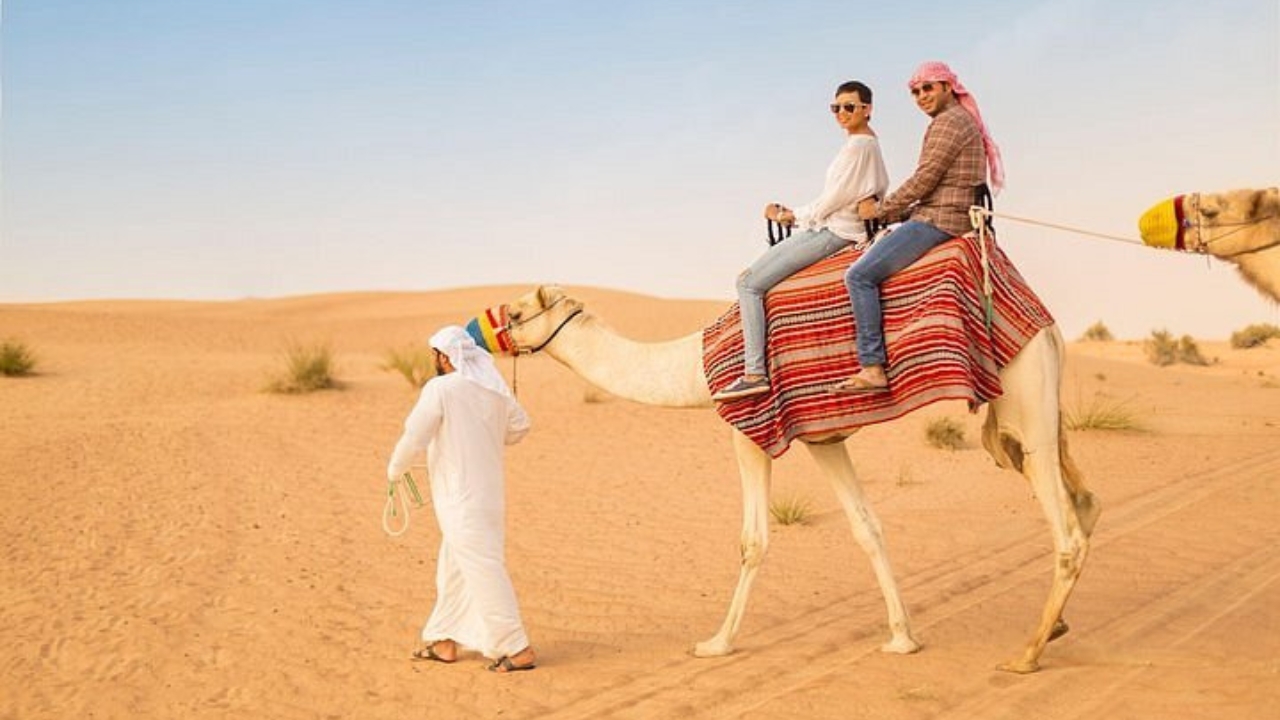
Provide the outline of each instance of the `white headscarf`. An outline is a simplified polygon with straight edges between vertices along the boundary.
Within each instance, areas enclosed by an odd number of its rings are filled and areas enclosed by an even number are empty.
[[[488,352],[478,346],[469,334],[460,326],[450,325],[442,328],[430,338],[429,345],[445,354],[457,372],[467,379],[495,392],[508,396],[512,395],[510,389],[497,369],[492,357]]]

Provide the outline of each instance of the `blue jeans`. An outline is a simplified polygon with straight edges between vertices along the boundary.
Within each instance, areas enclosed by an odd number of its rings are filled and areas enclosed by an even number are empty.
[[[796,272],[845,248],[850,242],[824,229],[816,231],[800,231],[770,248],[738,277],[737,283],[744,347],[744,374],[765,376],[766,325],[764,297],[768,290]]]
[[[909,266],[937,245],[950,238],[950,234],[930,224],[919,221],[908,221],[874,243],[845,273],[845,285],[850,295],[856,323],[856,349],[860,365],[864,367],[886,364],[879,285],[887,278]]]

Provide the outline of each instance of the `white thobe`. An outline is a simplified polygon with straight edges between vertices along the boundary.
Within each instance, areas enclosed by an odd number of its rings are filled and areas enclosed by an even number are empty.
[[[432,500],[442,536],[437,568],[437,601],[421,633],[426,643],[449,639],[494,659],[514,654],[529,646],[504,558],[505,499],[503,458],[505,445],[517,442],[527,434],[531,421],[514,397],[489,390],[455,372],[436,377],[425,385],[396,446],[387,473],[397,476],[408,470],[415,455],[426,448]]]

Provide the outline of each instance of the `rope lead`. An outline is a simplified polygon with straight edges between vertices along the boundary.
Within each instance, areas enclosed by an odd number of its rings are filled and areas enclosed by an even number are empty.
[[[983,276],[983,299],[984,321],[988,334],[991,330],[994,320],[993,288],[991,279],[989,258],[990,224],[986,218],[994,213],[978,205],[970,206],[969,214],[971,223],[977,233],[981,256]]]
[[[1100,233],[1069,226],[1045,222],[1032,219],[995,212],[976,205],[970,208],[970,218],[976,230],[979,222],[976,218],[985,217],[997,217],[1018,222],[1061,230],[1074,233],[1133,244],[1145,244],[1140,240],[1128,237]]]
[[[411,473],[406,471],[400,479],[388,482],[388,497],[384,509],[382,521],[384,530],[389,536],[398,537],[406,532],[410,523],[410,510],[409,503],[411,498],[415,506],[419,508],[423,506],[423,501]],[[399,507],[404,517],[403,523],[399,530],[393,530],[391,526],[391,519],[397,517],[396,488],[400,484],[404,484],[408,491],[400,493]]]

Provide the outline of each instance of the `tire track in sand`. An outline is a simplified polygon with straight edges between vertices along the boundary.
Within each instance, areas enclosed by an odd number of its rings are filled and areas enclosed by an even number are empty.
[[[580,718],[729,717],[743,714],[827,677],[848,674],[851,666],[876,653],[883,633],[883,606],[878,587],[872,586],[865,591],[842,598],[788,620],[750,633],[753,651],[716,659],[682,658],[586,696],[571,700],[544,717],[556,720]],[[915,606],[928,605],[912,614],[917,632],[937,625],[1023,584],[1043,582],[1052,565],[1038,538],[1046,531],[1042,529],[1003,544],[915,572],[899,581],[904,596]],[[1091,551],[1103,550],[1137,531],[1236,486],[1276,475],[1280,468],[1280,449],[1258,454],[1180,478],[1114,506],[1106,506]],[[1135,630],[1157,626],[1204,596],[1191,587],[1161,599],[1162,610],[1130,613],[1111,622]],[[1261,550],[1236,560],[1197,586],[1211,593],[1232,572],[1244,571],[1252,583],[1275,577],[1273,564],[1256,556]],[[1045,689],[1038,683],[1028,683],[1022,691],[1014,684],[1011,692],[1030,696]],[[750,662],[775,654],[786,663]],[[1016,701],[1008,692],[998,695],[1003,706]],[[695,690],[696,706],[689,705],[689,690]],[[1233,588],[1244,581],[1232,575]],[[1135,622],[1134,618],[1150,615],[1152,619]],[[1009,659],[1021,648],[1011,648]],[[970,712],[956,716],[980,717]]]
[[[1162,665],[1132,655],[1154,655],[1177,650],[1201,637],[1251,603],[1262,601],[1259,597],[1280,587],[1280,556],[1275,549],[1280,543],[1280,526],[1263,518],[1247,523],[1241,517],[1224,514],[1224,521],[1242,523],[1235,547],[1189,560],[1181,551],[1159,557],[1140,541],[1125,549],[1158,568],[1192,562],[1200,571],[1196,578],[1171,590],[1165,587],[1090,629],[1090,633],[1107,639],[1108,646],[1129,648],[1120,659],[1106,661],[1117,666],[1113,677],[1101,691],[1094,686],[1087,696],[1056,702],[1036,683],[1013,685],[998,693],[985,693],[948,710],[942,717],[962,718],[1033,715],[1048,720],[1069,720],[1123,715],[1122,708],[1114,707],[1124,698],[1126,689],[1141,681],[1144,675],[1164,672]],[[1211,492],[1200,492],[1186,502],[1167,505],[1167,512],[1160,512],[1147,497],[1140,498],[1142,508],[1131,513],[1131,525],[1119,537],[1163,519],[1173,520],[1178,511],[1192,509],[1231,491],[1264,484],[1280,475],[1280,452],[1264,453],[1241,463],[1250,468],[1235,478],[1228,478]],[[1113,546],[1116,538],[1108,536],[1101,547]],[[1239,469],[1238,465],[1217,472],[1225,474]],[[1187,543],[1194,546],[1194,532]],[[1245,493],[1250,499],[1258,493]]]

